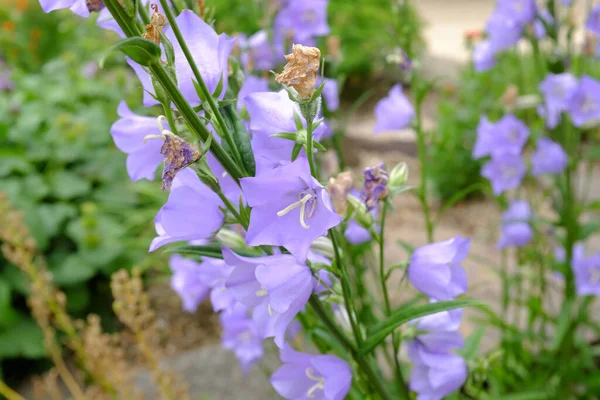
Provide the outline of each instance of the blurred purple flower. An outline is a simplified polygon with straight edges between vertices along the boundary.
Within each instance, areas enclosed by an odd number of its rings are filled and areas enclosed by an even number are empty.
[[[408,345],[417,348],[424,347],[427,351],[439,353],[447,352],[464,347],[464,340],[458,329],[460,325],[463,313],[463,309],[454,309],[433,314],[420,318],[412,322],[418,331],[423,331],[424,333],[418,335],[413,342]]]
[[[210,288],[210,293],[211,303],[215,312],[226,310],[234,306],[236,302],[235,299],[230,292],[226,289],[225,284],[233,269],[231,266],[227,265],[224,260],[208,257],[203,257],[202,261],[199,265],[199,278],[206,286]]]
[[[483,40],[478,43],[475,47],[473,51],[473,59],[474,67],[475,71],[479,72],[483,72],[488,70],[492,68],[496,65],[496,53],[492,44],[491,40]]]
[[[559,174],[566,168],[568,161],[568,156],[560,145],[548,138],[539,138],[537,142],[537,147],[532,156],[532,174],[535,176],[545,174]]]
[[[334,211],[328,194],[324,187],[315,179],[311,176],[307,159],[300,156],[296,161],[286,165],[264,173],[256,177],[244,178],[239,181],[248,203],[252,208],[247,236],[247,244],[251,246],[266,245],[283,246],[299,260],[305,261],[310,246],[317,238],[326,234],[328,230],[341,222],[341,217]]]
[[[245,106],[245,101],[246,97],[254,93],[269,92],[269,82],[267,79],[258,77],[252,75],[248,75],[245,79],[243,84],[238,94],[237,107],[238,111],[243,109]]]
[[[133,182],[142,179],[153,180],[157,166],[162,163],[163,159],[161,152],[162,141],[158,140],[143,140],[146,136],[154,133],[161,134],[156,118],[137,115],[130,111],[125,101],[121,101],[117,109],[118,113],[121,118],[112,125],[110,132],[116,145],[120,150],[128,155],[126,165],[128,174]]]
[[[242,63],[247,70],[269,71],[275,68],[277,62],[285,60],[283,56],[283,49],[276,49],[274,45],[269,41],[268,33],[264,30],[260,30],[244,41],[241,58]]]
[[[337,111],[339,108],[339,87],[336,79],[325,78],[321,80],[320,76],[317,80],[317,85],[320,85],[323,81],[325,84],[322,93],[328,111],[333,112]]]
[[[382,99],[376,104],[375,109],[376,124],[373,133],[378,134],[385,131],[400,130],[408,127],[415,116],[415,112],[411,104],[402,91],[402,85],[396,84],[389,92],[388,96]]]
[[[473,152],[473,158],[478,159],[486,156],[491,155],[493,148],[493,141],[495,134],[496,124],[492,123],[485,115],[481,115],[480,120],[477,127],[477,137],[474,145]]]
[[[586,123],[591,121],[600,119],[600,82],[597,80],[586,75],[583,75],[580,80],[578,85],[571,97],[569,101],[569,109],[574,125],[580,127]]]
[[[560,121],[562,112],[567,110],[569,106],[569,101],[577,87],[577,79],[570,73],[555,74],[549,73],[540,84],[539,88],[544,97],[544,116],[546,120],[546,126],[551,129],[554,129]]]
[[[425,245],[415,250],[411,257],[408,269],[408,279],[419,291],[437,300],[449,300],[465,292],[467,288],[467,276],[460,264],[466,257],[470,246],[470,239],[459,236],[448,240]]]
[[[503,153],[494,154],[491,160],[486,163],[482,168],[481,174],[491,182],[493,191],[496,196],[507,190],[517,188],[520,184],[526,173],[526,167],[521,155],[508,152],[501,152]]]
[[[498,7],[493,12],[487,22],[486,28],[491,46],[495,52],[505,50],[517,44],[522,35],[522,26],[514,16]]]
[[[528,24],[534,21],[537,14],[537,8],[535,0],[498,0],[498,7],[501,11],[505,13],[514,19],[521,24]]]
[[[201,265],[193,260],[185,258],[175,253],[169,260],[169,265],[172,271],[171,284],[172,289],[178,294],[182,301],[182,306],[185,311],[191,313],[195,312],[200,304],[209,294],[210,288],[201,277],[202,273]]]
[[[189,168],[181,171],[175,176],[167,203],[160,209],[155,218],[155,226],[158,236],[152,241],[149,251],[154,251],[165,244],[180,241],[186,241],[206,239],[212,236],[223,224],[224,216],[220,208],[223,207],[221,199],[205,185],[201,182],[194,170]]]
[[[82,17],[86,18],[90,16],[90,11],[88,8],[86,0],[39,0],[41,6],[44,12],[48,13],[55,10],[68,8],[74,13]],[[100,0],[98,3],[102,3]]]
[[[417,399],[421,400],[440,400],[460,388],[466,380],[468,372],[466,362],[456,354],[430,352],[424,346],[412,346],[408,345],[408,356],[415,365],[411,373],[409,385],[410,389],[418,393]]]
[[[234,352],[245,374],[249,371],[252,366],[256,364],[262,359],[264,351],[263,350],[262,339],[259,335],[249,314],[247,307],[240,303],[236,303],[230,308],[221,313],[219,317],[222,328],[221,341],[223,347]]]
[[[0,59],[0,92],[3,91],[10,91],[14,90],[15,86],[14,82],[11,79],[11,72],[9,68]]]
[[[286,91],[282,90],[278,92],[255,93],[245,97],[245,105],[250,117],[250,130],[253,136],[252,145],[255,155],[257,175],[290,162],[294,142],[283,138],[271,137],[272,135],[284,132],[296,132],[294,112],[298,114],[305,127],[306,121],[301,115],[297,104],[290,100]],[[323,122],[313,131],[313,138],[318,141],[327,131],[327,125]],[[300,155],[304,154],[302,149]]]
[[[600,36],[600,4],[596,4],[591,11],[588,17],[588,20],[586,21],[585,28],[593,33],[598,36]]]
[[[343,400],[349,392],[352,381],[352,371],[344,360],[331,355],[314,355],[297,352],[287,344],[280,350],[280,357],[283,364],[270,378],[271,383],[279,395],[286,399],[293,400],[304,400],[308,399],[323,400]]]
[[[226,288],[237,301],[253,309],[253,320],[259,334],[262,338],[274,337],[276,345],[281,348],[284,344],[285,334],[288,326],[293,319],[305,306],[313,290],[313,278],[310,268],[304,264],[299,264],[292,255],[276,255],[265,257],[245,257],[239,256],[228,249],[223,249],[224,261],[234,269],[226,282]]]
[[[509,206],[507,210],[503,213],[502,220],[502,232],[497,247],[501,249],[512,246],[516,247],[520,247],[524,246],[530,242],[533,236],[533,230],[529,223],[531,216],[531,210],[529,205],[526,201],[514,200]]]
[[[372,167],[365,168],[363,174],[365,180],[364,187],[364,201],[368,209],[371,210],[377,206],[379,200],[385,200],[389,193],[388,183],[389,181],[389,175],[383,162],[380,163]]]
[[[283,44],[288,39],[297,44],[310,45],[313,41],[315,37],[329,35],[330,28],[327,22],[327,14],[328,0],[288,0],[279,11],[274,22],[274,27],[276,38],[275,42]]]
[[[495,126],[495,131],[492,136],[491,151],[492,155],[498,152],[508,152],[516,154],[520,153],[528,139],[530,132],[526,125],[512,114],[507,114],[498,121]]]
[[[575,278],[576,293],[583,296],[587,295],[600,296],[600,253],[586,258],[583,244],[579,243],[573,247],[573,252],[571,265]]]

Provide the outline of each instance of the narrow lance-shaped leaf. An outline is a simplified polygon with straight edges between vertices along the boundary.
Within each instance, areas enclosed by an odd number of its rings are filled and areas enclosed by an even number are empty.
[[[243,163],[243,167],[250,176],[254,176],[256,169],[254,155],[251,147],[249,135],[242,120],[231,104],[221,107],[219,110],[227,125],[226,130],[227,128],[232,135],[233,141],[238,149]],[[229,149],[226,141],[223,141],[222,145],[225,150],[232,154],[232,149]]]

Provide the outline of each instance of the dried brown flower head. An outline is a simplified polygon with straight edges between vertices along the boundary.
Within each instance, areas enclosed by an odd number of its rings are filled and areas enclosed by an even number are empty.
[[[183,169],[196,161],[200,158],[201,154],[198,148],[192,144],[189,143],[180,137],[173,134],[163,134],[164,142],[161,148],[160,153],[165,157],[164,162],[164,166],[162,178],[162,190],[165,191],[169,189],[177,172]]]
[[[345,217],[347,210],[347,196],[350,190],[352,189],[354,180],[352,172],[347,171],[339,173],[336,178],[331,177],[326,188],[331,197],[332,203],[336,211],[340,216]]]
[[[293,53],[285,56],[287,62],[282,73],[276,75],[275,79],[278,83],[293,87],[298,93],[300,99],[309,99],[315,91],[315,87],[317,75],[317,70],[319,69],[321,53],[318,48],[294,44],[293,47]]]
[[[158,12],[158,7],[155,3],[151,6],[154,12],[151,17],[150,23],[145,28],[147,32],[142,35],[143,38],[154,41],[155,43],[160,44],[160,35],[164,26],[167,22],[166,17]]]

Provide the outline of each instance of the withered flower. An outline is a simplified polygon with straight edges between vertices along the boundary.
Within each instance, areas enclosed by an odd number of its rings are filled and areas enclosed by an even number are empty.
[[[318,48],[294,44],[293,47],[293,53],[285,56],[287,62],[282,73],[276,75],[275,79],[278,83],[293,87],[298,93],[300,99],[309,99],[315,91],[315,87],[317,75],[317,70],[319,69],[321,53]]]
[[[155,43],[160,44],[160,35],[163,29],[164,25],[166,25],[167,21],[166,17],[158,12],[158,7],[155,3],[151,6],[154,12],[151,17],[150,23],[145,28],[147,32],[142,35],[143,38],[154,41]]]
[[[349,171],[338,173],[336,178],[331,177],[326,188],[331,197],[332,203],[338,215],[343,217],[346,215],[347,207],[347,196],[353,185],[353,174]]]
[[[388,185],[389,179],[389,175],[383,163],[380,163],[372,167],[365,168],[364,173],[365,182],[364,187],[364,191],[365,203],[369,210],[375,208],[379,200],[385,200],[389,194],[389,189]]]
[[[161,154],[165,157],[162,178],[162,190],[165,191],[169,189],[176,174],[179,171],[198,160],[201,154],[198,148],[179,137],[173,134],[163,134],[164,138],[164,142],[161,148]]]

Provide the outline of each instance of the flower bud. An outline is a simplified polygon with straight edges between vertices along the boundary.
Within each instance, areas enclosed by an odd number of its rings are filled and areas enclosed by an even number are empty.
[[[219,243],[220,243],[225,247],[233,249],[237,249],[246,247],[245,240],[240,234],[231,230],[227,229],[221,229],[216,235],[215,237]]]
[[[326,188],[331,197],[332,203],[338,215],[345,217],[347,212],[347,200],[346,198],[353,185],[353,177],[352,172],[346,171],[338,174],[336,178],[331,177]]]
[[[403,162],[396,165],[391,171],[389,175],[389,188],[391,192],[395,192],[396,190],[400,189],[405,186],[408,178],[408,167],[406,163]]]
[[[334,249],[332,243],[330,239],[324,236],[318,238],[313,242],[311,246],[311,250],[328,258],[331,259],[335,258],[335,254]]]
[[[310,99],[315,91],[316,78],[320,63],[321,51],[317,48],[294,44],[293,47],[293,53],[285,56],[287,62],[282,73],[276,74],[275,79],[278,83],[294,88],[298,94],[298,98],[302,100]]]
[[[363,228],[368,229],[374,224],[374,219],[369,210],[363,201],[353,195],[349,194],[347,196],[347,203],[352,214],[352,216]]]

